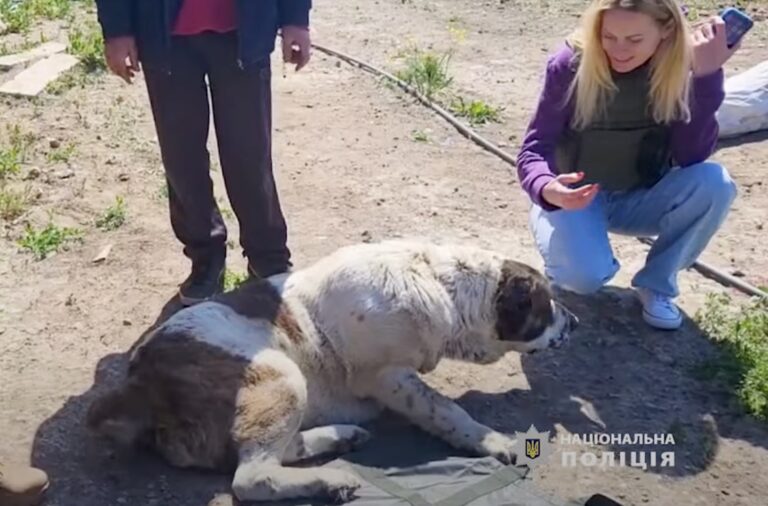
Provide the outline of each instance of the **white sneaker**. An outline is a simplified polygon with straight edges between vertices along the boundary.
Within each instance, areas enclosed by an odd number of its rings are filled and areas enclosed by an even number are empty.
[[[647,289],[641,288],[636,291],[643,307],[643,318],[645,322],[654,327],[665,330],[676,330],[682,325],[682,315],[679,309],[669,297]]]

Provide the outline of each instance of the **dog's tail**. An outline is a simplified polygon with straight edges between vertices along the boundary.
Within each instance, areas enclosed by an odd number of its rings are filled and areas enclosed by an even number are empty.
[[[94,400],[87,411],[86,424],[89,429],[118,443],[130,447],[136,443],[152,429],[153,419],[148,395],[144,388],[133,380],[128,383],[101,395]]]

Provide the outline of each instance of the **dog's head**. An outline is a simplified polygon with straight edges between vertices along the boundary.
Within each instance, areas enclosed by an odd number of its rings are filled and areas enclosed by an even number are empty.
[[[569,334],[578,324],[578,319],[566,308],[555,300],[548,280],[537,270],[522,263],[508,260],[503,263],[497,291],[495,297],[496,331],[498,338],[513,350],[523,353],[529,353],[548,348],[558,347],[568,340]]]

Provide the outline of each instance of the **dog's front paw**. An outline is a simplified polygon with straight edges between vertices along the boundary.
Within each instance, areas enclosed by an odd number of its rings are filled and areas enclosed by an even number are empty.
[[[351,501],[355,496],[357,491],[362,485],[361,481],[354,475],[345,471],[332,469],[328,469],[323,476],[325,483],[325,495],[333,502],[339,504]]]
[[[491,431],[481,441],[477,449],[478,453],[484,456],[491,456],[505,464],[515,464],[516,460],[515,445],[516,447],[516,440],[510,437],[495,431]]]

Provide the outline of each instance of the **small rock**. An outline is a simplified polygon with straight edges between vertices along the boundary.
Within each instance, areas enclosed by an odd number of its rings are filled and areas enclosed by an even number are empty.
[[[119,497],[117,500],[118,503],[121,504],[127,504],[128,501],[127,500],[125,497]]]
[[[40,177],[41,173],[40,169],[36,167],[32,167],[27,173],[24,178],[26,180],[34,180]]]
[[[745,277],[745,273],[743,271],[739,270],[736,270],[732,272],[732,275],[735,277],[741,278]]]
[[[758,229],[756,230],[763,230],[764,226],[762,223],[758,223],[760,224],[757,224],[756,228]]]
[[[366,230],[361,233],[362,241],[367,243],[372,241],[372,237],[371,233],[367,230]]]
[[[61,144],[59,140],[57,139],[51,139],[49,143],[50,147],[54,149],[58,149],[59,148]]]
[[[73,294],[70,294],[65,302],[65,306],[70,306],[74,305],[75,300]]]
[[[337,67],[335,68],[339,68],[341,67],[341,63],[340,61],[336,61],[335,66]]]
[[[103,262],[107,258],[110,253],[113,246],[112,244],[108,244],[101,250],[97,256],[92,259],[93,263],[99,263]]]
[[[119,181],[124,182],[128,181],[130,178],[130,176],[126,173],[120,173],[118,177]]]
[[[73,170],[69,169],[65,170],[64,170],[57,173],[57,177],[60,179],[67,179],[72,178],[75,174]]]
[[[726,490],[721,490],[721,493],[726,496],[729,496],[730,494],[730,492]]]
[[[675,359],[667,354],[662,352],[656,352],[656,357],[662,364],[670,366],[675,364]]]
[[[123,320],[123,322],[122,322],[124,326],[131,326],[132,324],[132,322],[131,321],[126,319],[127,320]]]

